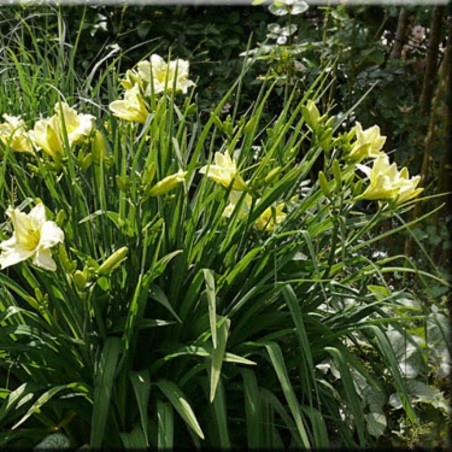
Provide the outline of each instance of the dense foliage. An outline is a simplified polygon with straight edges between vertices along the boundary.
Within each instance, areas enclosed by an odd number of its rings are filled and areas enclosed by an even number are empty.
[[[387,241],[413,226],[420,228],[422,218],[409,219],[415,205],[432,198],[402,164],[390,163],[386,151],[407,138],[407,128],[383,110],[382,98],[394,96],[387,84],[377,86],[378,96],[363,97],[385,44],[350,49],[345,45],[370,28],[368,10],[320,9],[299,12],[285,35],[282,13],[271,28],[272,14],[265,7],[235,8],[71,8],[61,11],[17,9],[5,10],[1,38],[0,210],[6,221],[0,226],[0,445],[10,447],[39,446],[165,448],[176,446],[282,448],[444,445],[449,413],[443,387],[449,372],[448,316],[443,296],[449,285],[426,251],[418,263],[399,253],[387,254]],[[336,33],[316,42],[315,36],[323,20]],[[379,79],[407,69],[404,63],[376,72]],[[276,45],[257,53],[268,31]],[[396,11],[379,9],[390,22]],[[383,128],[396,122],[401,131]]]

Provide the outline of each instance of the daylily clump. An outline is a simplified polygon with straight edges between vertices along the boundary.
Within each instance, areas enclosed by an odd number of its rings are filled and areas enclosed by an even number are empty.
[[[87,114],[79,114],[65,103],[56,103],[54,109],[56,114],[49,118],[45,118],[37,121],[33,129],[29,133],[31,139],[35,146],[42,149],[46,153],[52,157],[55,158],[64,156],[65,135],[69,145],[71,147],[75,144],[83,142],[91,133],[94,128],[95,116]]]
[[[359,198],[371,200],[384,199],[393,199],[397,206],[412,199],[420,194],[424,188],[416,188],[420,181],[420,176],[409,178],[408,168],[404,167],[401,171],[398,171],[396,163],[389,164],[389,158],[385,153],[376,157],[372,168],[358,164],[358,168],[366,174],[370,180],[370,184]]]
[[[20,116],[11,116],[4,113],[3,117],[5,121],[0,124],[0,141],[11,148],[15,152],[26,152],[34,154],[34,151],[24,122]]]
[[[14,230],[13,234],[11,238],[0,243],[1,254],[0,255],[0,268],[3,269],[31,258],[33,264],[46,270],[55,271],[57,267],[55,262],[52,257],[51,248],[64,241],[64,232],[52,221],[47,221],[44,204],[38,203],[27,215],[18,209],[8,208],[6,214],[11,220]]]

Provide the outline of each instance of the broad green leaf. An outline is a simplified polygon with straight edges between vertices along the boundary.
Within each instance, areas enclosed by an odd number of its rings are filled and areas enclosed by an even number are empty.
[[[373,412],[375,413],[370,413],[365,415],[367,430],[369,434],[377,438],[384,434],[387,426],[386,416],[382,413],[378,412]]]
[[[202,439],[204,439],[204,435],[196,417],[185,395],[179,387],[174,383],[168,380],[161,380],[156,383],[156,386],[160,389],[170,402],[174,408],[179,414],[185,422],[188,427]]]

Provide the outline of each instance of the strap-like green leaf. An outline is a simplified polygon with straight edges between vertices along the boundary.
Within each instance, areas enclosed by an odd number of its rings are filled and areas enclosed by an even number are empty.
[[[150,378],[148,370],[137,372],[130,372],[130,378],[137,402],[140,414],[141,422],[141,426],[145,437],[146,443],[146,447],[150,446],[149,442],[148,427],[149,423],[148,414],[148,407],[151,385]]]
[[[202,439],[204,439],[204,435],[196,417],[185,395],[179,387],[174,383],[168,380],[160,380],[156,384],[185,422],[190,429],[194,432]]]
[[[110,402],[113,383],[117,365],[122,347],[120,339],[115,337],[111,337],[106,340],[97,369],[95,378],[94,395],[94,401],[92,417],[91,429],[90,446],[94,448],[98,448],[102,446],[107,419],[110,407]]]
[[[216,391],[220,376],[226,348],[226,345],[228,338],[231,320],[225,317],[217,316],[218,322],[221,326],[218,328],[217,347],[213,349],[212,354],[211,377],[211,382],[210,399],[211,403],[214,400]]]

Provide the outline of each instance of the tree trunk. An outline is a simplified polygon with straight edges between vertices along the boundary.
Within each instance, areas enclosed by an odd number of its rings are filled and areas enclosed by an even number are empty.
[[[427,50],[427,59],[421,96],[420,101],[420,112],[421,116],[429,115],[430,111],[435,79],[438,68],[438,50],[441,37],[442,21],[444,14],[445,7],[442,5],[436,5],[433,10],[430,27],[430,35]]]
[[[428,43],[427,58],[422,90],[420,100],[420,104],[419,115],[420,121],[417,122],[417,129],[421,137],[425,136],[423,155],[421,156],[419,151],[415,149],[415,158],[422,159],[421,184],[425,186],[425,182],[428,172],[431,155],[431,150],[434,128],[435,126],[434,121],[428,121],[431,111],[432,100],[435,84],[435,80],[438,70],[438,55],[441,36],[442,21],[445,9],[443,5],[438,5],[433,8],[430,27],[430,35]],[[414,256],[414,241],[409,235],[405,243],[405,255],[410,258]],[[421,211],[421,206],[418,202],[415,206],[412,219],[419,218]],[[430,124],[430,132],[426,131]]]
[[[395,42],[390,55],[391,59],[400,59],[403,46],[405,42],[406,30],[408,23],[408,11],[405,7],[401,7],[398,19],[398,22],[395,37]]]

